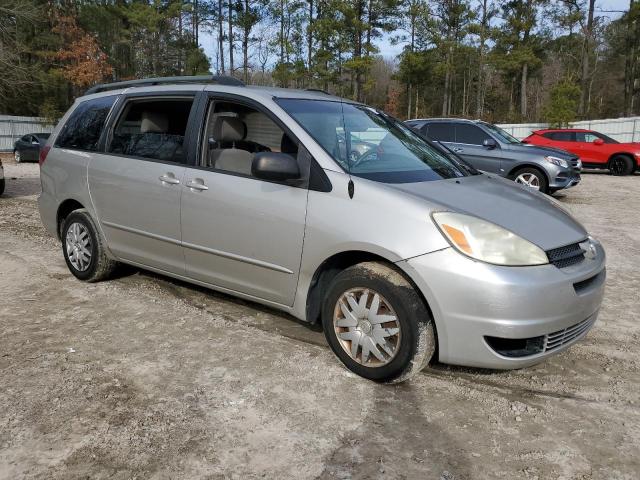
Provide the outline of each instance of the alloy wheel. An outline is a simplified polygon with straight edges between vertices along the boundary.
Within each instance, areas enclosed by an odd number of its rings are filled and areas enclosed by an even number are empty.
[[[516,177],[515,182],[526,186],[535,190],[540,190],[540,179],[536,175],[532,173],[527,172],[521,174]]]
[[[391,362],[398,352],[400,345],[401,327],[397,315],[387,300],[380,294],[372,289],[362,288],[353,288],[343,293],[338,300],[334,308],[333,321],[335,332],[340,344],[346,353],[356,362],[367,367],[381,367]]]
[[[21,156],[20,152],[16,150],[14,153],[14,158],[16,163],[20,163],[21,161]]]
[[[87,228],[82,224],[78,222],[74,222],[68,228],[65,241],[66,250],[69,261],[75,269],[81,272],[87,270],[91,262],[92,254],[92,248],[91,237]]]
[[[624,159],[620,157],[616,157],[611,160],[610,165],[610,169],[612,174],[617,175],[621,175],[625,172],[626,168],[626,163]]]

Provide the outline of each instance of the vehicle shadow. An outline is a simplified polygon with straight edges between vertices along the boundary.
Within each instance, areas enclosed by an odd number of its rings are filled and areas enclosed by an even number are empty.
[[[31,177],[5,177],[5,190],[1,197],[4,198],[17,198],[38,195],[41,191],[40,179]]]

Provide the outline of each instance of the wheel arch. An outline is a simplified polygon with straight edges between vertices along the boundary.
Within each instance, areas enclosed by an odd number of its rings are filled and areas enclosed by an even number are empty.
[[[81,209],[85,208],[83,204],[77,200],[72,198],[70,198],[63,201],[58,207],[56,217],[56,232],[59,240],[61,236],[61,225],[63,221],[69,214],[75,210]]]
[[[533,162],[524,162],[516,165],[508,172],[507,176],[511,179],[515,179],[515,173],[520,170],[526,168],[533,168],[541,172],[544,176],[548,184],[550,183],[550,179],[548,174],[543,167]]]
[[[408,273],[403,270],[398,264],[381,255],[367,251],[361,250],[350,250],[334,254],[326,259],[316,268],[308,288],[306,299],[306,320],[313,324],[317,323],[320,319],[322,304],[324,298],[323,294],[327,289],[329,285],[338,273],[354,265],[365,262],[378,262],[383,264],[397,272],[404,277],[416,292],[423,302],[433,320],[437,336],[437,327],[433,313],[428,301],[423,293]]]

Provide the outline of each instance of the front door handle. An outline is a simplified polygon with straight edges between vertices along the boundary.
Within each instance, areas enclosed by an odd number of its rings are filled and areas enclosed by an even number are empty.
[[[208,190],[208,188],[201,179],[195,179],[186,183],[187,187],[193,190],[202,191]]]
[[[456,153],[460,153],[464,151],[464,149],[459,147],[457,147],[453,149],[453,152]]]
[[[180,180],[179,180],[171,173],[167,173],[167,174],[160,176],[159,179],[162,183],[174,185],[176,184],[180,184]]]

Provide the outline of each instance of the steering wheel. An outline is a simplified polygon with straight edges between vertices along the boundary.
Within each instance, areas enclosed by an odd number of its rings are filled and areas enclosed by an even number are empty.
[[[372,148],[367,151],[355,159],[350,155],[350,161],[351,167],[358,167],[366,163],[378,159],[378,153],[376,148]]]

